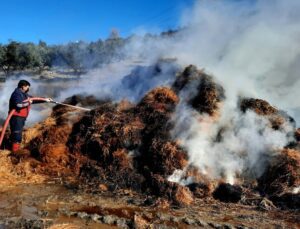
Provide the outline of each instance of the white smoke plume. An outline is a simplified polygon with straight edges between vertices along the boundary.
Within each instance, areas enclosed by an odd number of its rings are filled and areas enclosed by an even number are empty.
[[[287,111],[300,122],[300,116],[297,112],[300,106],[300,102],[294,98],[299,98],[299,77],[300,45],[299,41],[300,37],[300,2],[296,0],[236,1],[220,1],[198,0],[193,8],[185,11],[182,18],[182,29],[177,36],[171,38],[151,39],[136,38],[128,48],[130,56],[134,56],[153,61],[160,57],[174,57],[181,66],[185,66],[189,64],[194,64],[212,74],[221,81],[226,90],[227,96],[234,105],[238,94],[261,98]]]
[[[136,56],[144,57],[149,55],[151,61],[161,57],[174,57],[181,66],[193,64],[213,75],[224,86],[227,99],[223,105],[220,119],[214,123],[209,117],[199,115],[184,103],[177,109],[176,126],[173,137],[181,139],[182,144],[188,151],[191,163],[212,177],[225,177],[227,181],[233,183],[236,176],[246,172],[255,177],[259,176],[263,171],[266,160],[287,144],[291,139],[289,134],[293,127],[287,126],[279,131],[271,129],[264,117],[258,117],[254,112],[247,112],[244,116],[238,110],[238,99],[242,96],[265,99],[280,109],[285,110],[299,122],[300,118],[299,110],[300,106],[298,87],[300,83],[299,79],[300,45],[300,2],[295,0],[255,1],[212,1],[205,0],[196,2],[194,7],[186,11],[183,16],[182,23],[183,29],[174,37],[170,38],[166,37],[154,42],[143,42],[137,38],[130,48]],[[225,129],[220,142],[214,142],[218,131],[223,125]],[[178,177],[178,173],[171,178]]]
[[[230,183],[234,183],[236,177],[249,178],[257,178],[263,173],[269,159],[276,154],[293,139],[289,134],[293,129],[292,125],[286,123],[282,129],[278,130],[272,129],[268,120],[264,116],[259,116],[252,111],[247,111],[244,115],[238,110],[225,111],[223,106],[221,113],[221,117],[213,118],[205,114],[201,115],[188,105],[183,103],[177,109],[175,120],[176,126],[173,132],[174,138],[178,139],[188,152],[190,164],[200,169],[201,173],[210,178],[223,178]],[[177,177],[178,181],[182,182],[181,177]]]

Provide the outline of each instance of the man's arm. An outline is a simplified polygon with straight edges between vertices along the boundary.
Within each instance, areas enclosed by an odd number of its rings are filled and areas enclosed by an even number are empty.
[[[44,103],[48,102],[52,102],[53,100],[54,99],[48,98],[38,97],[34,97],[30,95],[28,95],[32,104]]]

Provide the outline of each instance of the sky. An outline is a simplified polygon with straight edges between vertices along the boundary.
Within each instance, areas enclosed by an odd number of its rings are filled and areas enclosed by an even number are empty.
[[[49,44],[59,44],[77,40],[92,41],[100,39],[105,39],[109,36],[111,29],[117,29],[122,37],[126,37],[134,33],[140,33],[144,31],[156,33],[165,30],[177,28],[180,18],[181,12],[185,9],[191,7],[196,0],[97,0],[0,0],[1,13],[0,16],[0,43],[4,44],[12,40],[24,42],[37,42],[41,39]]]

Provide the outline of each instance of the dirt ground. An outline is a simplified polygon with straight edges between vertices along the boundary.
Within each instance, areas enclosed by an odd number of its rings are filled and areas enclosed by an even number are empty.
[[[74,181],[59,177],[55,178],[36,174],[32,168],[26,165],[28,161],[13,165],[9,156],[10,151],[1,151],[0,158],[0,228],[124,228],[246,228],[300,228],[300,216],[299,211],[284,211],[271,207],[269,210],[255,206],[229,203],[222,203],[211,198],[201,199],[195,199],[194,204],[185,207],[171,206],[165,201],[124,189],[112,190],[104,185],[95,190],[91,189],[81,189]]]

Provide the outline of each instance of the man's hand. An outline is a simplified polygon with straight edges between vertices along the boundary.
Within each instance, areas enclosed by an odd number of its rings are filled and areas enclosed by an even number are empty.
[[[54,101],[53,100],[52,98],[51,98],[46,98],[45,101],[49,103]]]

